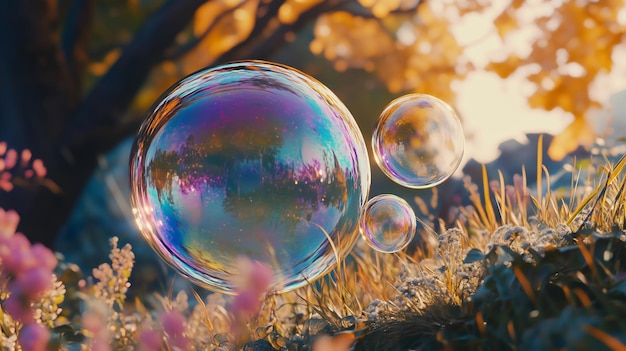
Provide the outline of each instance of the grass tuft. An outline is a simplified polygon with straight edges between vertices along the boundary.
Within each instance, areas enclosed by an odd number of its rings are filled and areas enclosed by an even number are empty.
[[[105,344],[121,350],[144,350],[149,336],[155,337],[158,350],[174,350],[181,345],[190,350],[224,351],[229,350],[345,351],[350,350],[481,350],[626,349],[626,202],[626,155],[617,159],[575,160],[562,171],[551,174],[543,164],[543,140],[540,136],[538,143],[536,189],[529,190],[524,166],[508,183],[501,171],[491,180],[486,167],[482,166],[481,188],[468,177],[463,179],[471,205],[458,208],[455,220],[448,223],[428,212],[437,206],[438,194],[435,188],[429,204],[417,197],[415,202],[423,215],[417,218],[423,226],[418,235],[420,244],[412,251],[385,254],[374,251],[361,239],[346,259],[327,233],[337,261],[336,268],[325,277],[293,292],[265,296],[260,312],[243,317],[233,313],[233,298],[220,295],[196,292],[174,291],[174,283],[165,295],[155,294],[129,301],[126,295],[134,257],[128,245],[118,249],[116,240],[112,239],[111,262],[93,271],[93,277],[83,277],[72,265],[61,262],[56,273],[63,285],[55,284],[55,290],[33,305],[41,309],[38,320],[51,334],[48,350],[86,349]],[[19,350],[20,323],[10,316],[5,306],[11,295],[12,276],[4,272],[0,277],[0,324],[1,350]],[[554,184],[563,176],[571,176],[568,189],[556,189]],[[167,322],[183,320],[183,329],[179,324]]]

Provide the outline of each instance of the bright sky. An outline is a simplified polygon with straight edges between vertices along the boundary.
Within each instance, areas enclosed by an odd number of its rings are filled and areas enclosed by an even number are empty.
[[[466,152],[462,165],[472,157],[481,162],[489,162],[498,156],[498,145],[506,140],[515,139],[521,142],[526,142],[525,134],[537,132],[558,133],[571,122],[573,117],[560,110],[546,111],[528,108],[526,99],[532,89],[523,78],[513,76],[505,81],[492,73],[478,71],[472,73],[456,86],[457,98],[456,104],[458,112],[463,117],[466,139]],[[505,57],[506,52],[493,24],[492,17],[510,2],[507,0],[495,0],[492,10],[487,10],[484,15],[467,15],[453,30],[461,45],[471,43],[464,53],[476,67],[481,67],[491,60]],[[603,95],[596,97],[601,101],[607,101],[611,95],[626,88],[626,82],[621,78],[626,76],[626,48],[622,47],[614,53],[614,67],[613,72],[597,82],[601,89],[591,89],[595,91],[600,91]],[[528,41],[536,34],[532,29],[524,30],[507,40],[507,46],[522,54],[529,49]],[[546,8],[536,7],[536,11],[546,12]]]

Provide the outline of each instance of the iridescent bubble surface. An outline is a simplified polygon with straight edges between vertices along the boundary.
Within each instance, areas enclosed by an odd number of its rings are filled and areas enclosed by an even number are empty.
[[[302,286],[324,274],[335,265],[334,245],[342,258],[347,255],[358,237],[359,213],[369,194],[370,170],[365,143],[354,119],[344,105],[330,90],[314,79],[286,66],[260,61],[246,61],[228,64],[199,72],[179,82],[166,93],[140,128],[131,155],[130,173],[134,215],[143,235],[162,258],[195,283],[216,292],[233,293],[239,274],[237,262],[241,256],[271,266],[274,272],[273,291],[279,293]]]
[[[396,252],[402,250],[413,240],[416,229],[416,218],[413,210],[409,204],[403,199],[395,195],[387,194],[383,194],[370,199],[365,206],[360,222],[360,229],[362,235],[370,246],[379,252],[390,253]]]
[[[396,99],[387,105],[381,114],[372,138],[372,143],[375,160],[385,175],[400,185],[411,188],[418,189],[433,187],[443,182],[453,174],[460,164],[464,151],[465,140],[460,120],[452,108],[444,102],[432,96],[424,94],[409,94]]]

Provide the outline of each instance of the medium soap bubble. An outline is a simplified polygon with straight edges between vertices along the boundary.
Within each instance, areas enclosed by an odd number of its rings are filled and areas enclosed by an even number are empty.
[[[464,136],[460,120],[452,108],[444,102],[432,96],[423,94],[409,94],[394,100],[384,109],[379,118],[377,126],[373,134],[372,143],[375,160],[385,175],[400,185],[411,188],[418,189],[433,187],[443,182],[455,172],[461,161],[464,151]]]
[[[143,235],[160,256],[192,281],[210,290],[233,294],[240,273],[237,263],[242,256],[273,268],[272,291],[280,293],[302,286],[324,274],[336,264],[334,245],[341,259],[346,256],[358,237],[359,213],[369,194],[370,170],[365,143],[355,121],[345,106],[330,90],[314,79],[286,66],[260,61],[248,61],[228,64],[196,73],[176,84],[164,95],[138,131],[131,155],[130,174],[134,215]]]
[[[416,229],[416,218],[413,210],[409,204],[403,199],[395,195],[387,194],[383,194],[375,197],[368,201],[363,211],[360,222],[360,229],[362,235],[371,247],[380,252],[391,253],[399,251],[403,249],[413,240]]]

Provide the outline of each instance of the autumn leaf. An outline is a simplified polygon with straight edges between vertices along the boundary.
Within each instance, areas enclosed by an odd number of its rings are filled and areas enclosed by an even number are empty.
[[[487,71],[492,71],[498,74],[502,79],[507,78],[517,70],[523,61],[517,55],[513,54],[506,58],[506,60],[497,62],[492,62],[487,65],[486,68]]]
[[[580,145],[588,147],[594,144],[596,135],[586,119],[582,117],[577,117],[570,125],[553,139],[548,149],[548,156],[552,159],[558,161],[562,160],[565,156],[575,150]]]
[[[501,14],[494,19],[494,24],[500,37],[503,38],[509,33],[519,28],[519,26],[516,18],[514,15],[514,8],[507,7],[503,10]]]
[[[288,24],[292,24],[296,22],[301,14],[312,7],[321,2],[323,0],[312,0],[306,1],[292,0],[288,0],[280,7],[278,15],[278,19],[283,23]]]

